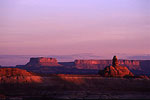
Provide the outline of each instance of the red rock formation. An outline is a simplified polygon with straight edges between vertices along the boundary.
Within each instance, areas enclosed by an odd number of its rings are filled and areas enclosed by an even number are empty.
[[[75,64],[76,68],[81,69],[104,69],[105,67],[106,66],[107,66],[111,65],[112,61],[110,60],[75,60]],[[141,67],[140,62],[142,61],[136,60],[118,60],[118,64],[125,66],[127,66],[129,69],[134,70],[141,70]]]
[[[132,74],[133,73],[129,71],[127,67],[119,66],[114,66],[116,67],[113,66],[109,66],[105,68],[102,73],[102,76],[107,77],[118,77],[131,76],[135,76]]]
[[[35,83],[33,82],[37,83],[41,83],[42,81],[41,77],[39,76],[37,76],[32,73],[22,69],[16,68],[0,68],[0,83],[33,83],[31,82]]]
[[[104,64],[111,63],[111,61],[109,60],[76,60],[74,61],[76,65],[81,64],[88,64],[86,65],[91,64]]]
[[[123,66],[121,66],[118,64],[118,60],[116,56],[114,56],[112,64],[112,66],[109,66],[105,68],[105,69],[100,72],[100,76],[101,75],[105,77],[120,77],[131,76],[135,76],[131,73],[133,72],[130,72],[128,68]]]
[[[31,76],[33,75],[29,72],[28,72],[25,70],[17,68],[0,68],[0,77],[3,76],[23,76],[21,75],[26,76]]]
[[[76,60],[74,61],[75,63],[75,67],[78,69],[102,69],[106,66],[110,66],[108,65],[112,63],[111,62],[110,60]]]
[[[30,62],[25,65],[26,67],[30,67],[30,66],[34,67],[47,66],[60,66],[55,58],[47,58],[42,57],[38,58],[30,58]]]
[[[112,66],[118,66],[119,65],[118,62],[117,56],[114,56],[113,59]]]

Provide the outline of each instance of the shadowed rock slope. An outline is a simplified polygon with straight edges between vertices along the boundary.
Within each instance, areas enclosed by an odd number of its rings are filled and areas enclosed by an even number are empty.
[[[21,100],[42,100],[61,99],[118,99],[123,98],[121,99],[135,98],[139,99],[146,98],[150,98],[150,81],[148,80],[139,79],[135,79],[115,78],[111,78],[101,77],[98,75],[68,75],[64,74],[66,75],[54,75],[42,76],[44,81],[42,84],[12,84],[14,85],[6,84],[0,84],[0,92],[1,96],[6,96],[6,100],[8,98],[12,98],[17,97]]]

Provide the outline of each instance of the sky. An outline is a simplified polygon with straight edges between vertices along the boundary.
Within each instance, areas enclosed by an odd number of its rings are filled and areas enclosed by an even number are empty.
[[[150,0],[0,0],[0,55],[60,55],[86,53],[92,53],[101,56],[108,56],[112,57],[112,54],[127,54],[131,55],[150,54]]]

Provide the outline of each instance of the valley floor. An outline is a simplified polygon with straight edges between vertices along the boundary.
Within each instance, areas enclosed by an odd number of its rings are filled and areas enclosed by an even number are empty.
[[[98,75],[51,75],[47,76],[41,76],[42,80],[41,83],[1,83],[0,86],[0,98],[3,99],[8,99],[6,98],[13,99],[20,99],[18,100],[25,99],[52,99],[131,99],[150,99],[150,80],[142,79],[134,79],[114,78],[107,78],[101,77]]]

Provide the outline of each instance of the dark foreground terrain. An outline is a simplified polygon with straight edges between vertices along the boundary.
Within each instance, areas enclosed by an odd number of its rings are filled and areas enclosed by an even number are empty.
[[[18,80],[13,83],[9,82],[1,82],[0,85],[0,98],[3,99],[16,99],[20,100],[25,99],[45,99],[94,99],[142,99],[150,99],[150,80],[146,79],[142,79],[134,78],[130,79],[120,78],[107,78],[101,77],[98,75],[71,75],[57,74],[55,75],[40,75],[40,80],[37,81],[39,82],[34,81],[31,83],[27,81],[25,82],[21,82],[19,81],[19,77],[17,78]],[[12,76],[8,77],[6,78],[11,78]]]

